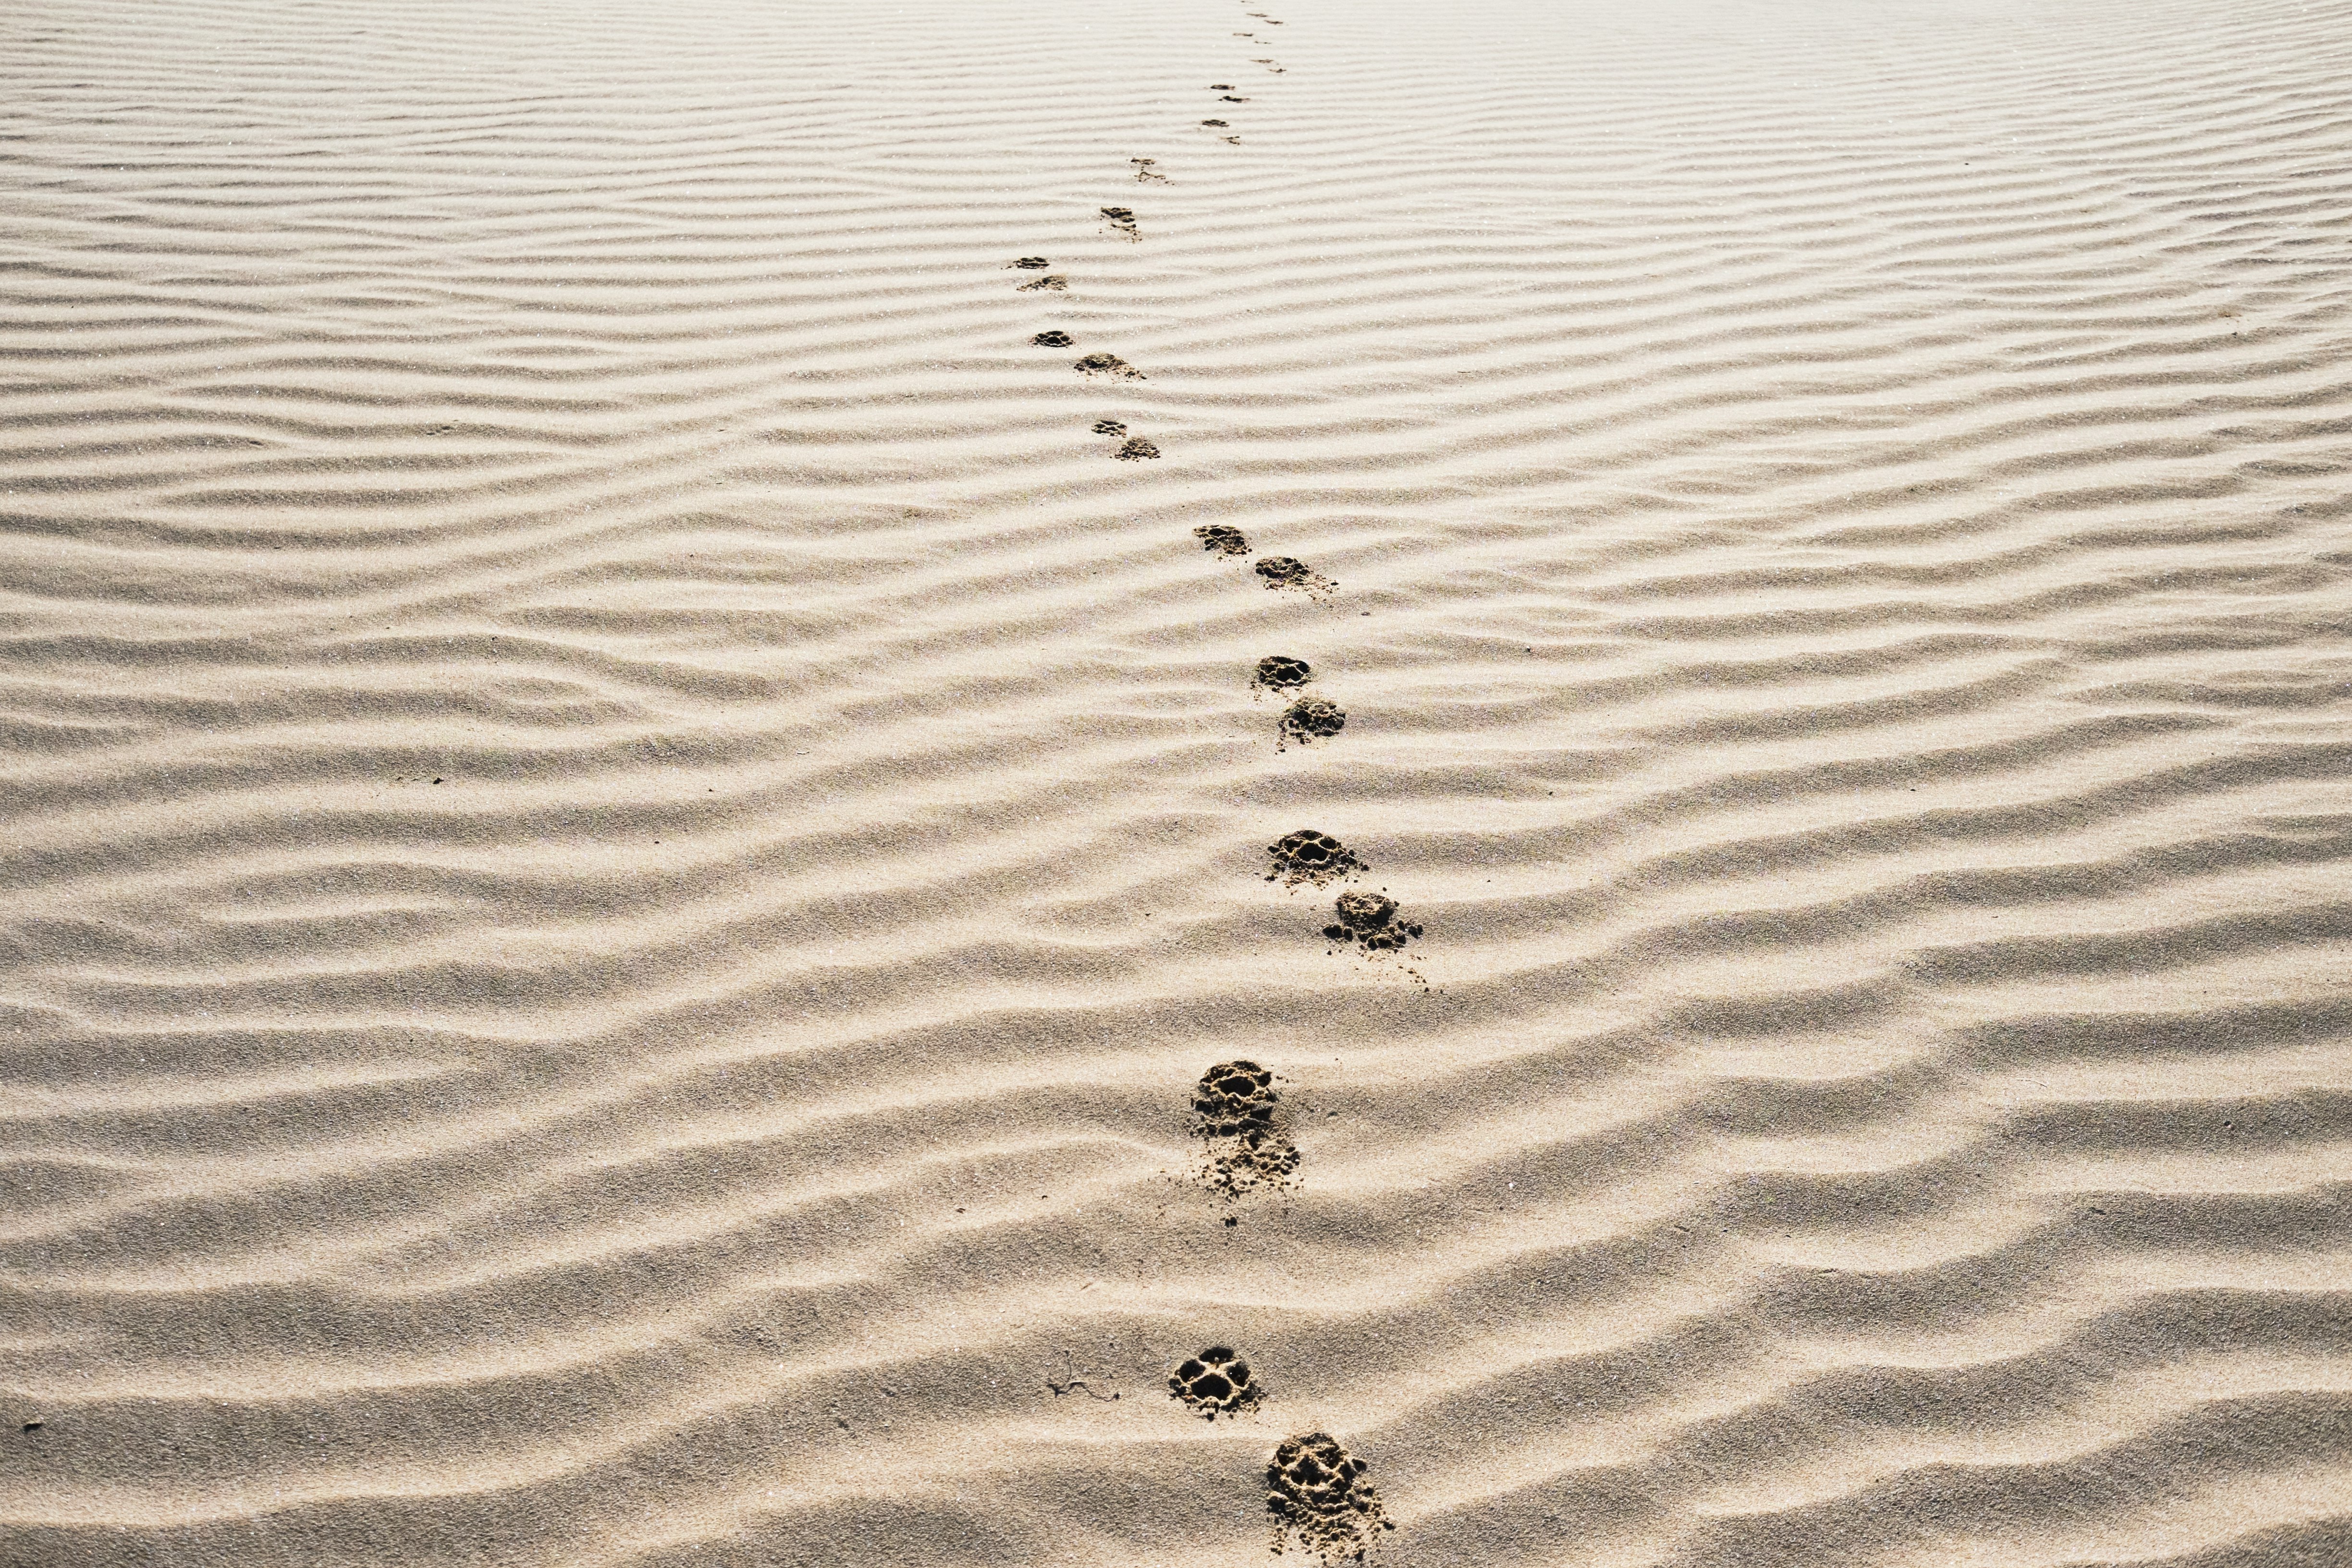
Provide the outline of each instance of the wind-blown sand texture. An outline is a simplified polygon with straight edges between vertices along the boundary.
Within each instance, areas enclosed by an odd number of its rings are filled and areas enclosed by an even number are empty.
[[[1373,1562],[1765,1568],[2352,1563],[2352,657],[2351,11],[2296,2],[1077,0],[16,0],[0,10],[5,1144],[0,1154],[0,1561],[11,1565],[1244,1564],[1265,1562],[1276,1445],[1328,1433],[1385,1510]],[[1202,1184],[1192,1086],[1230,1060],[1264,1064],[1299,1170],[1234,1197]],[[1426,931],[1402,955],[1324,939],[1340,888],[1389,895]],[[1261,1402],[1207,1421],[1168,1382],[1210,1347],[1247,1360]],[[1268,880],[1267,844],[1311,826],[1369,863],[1336,886]],[[1344,709],[1344,730],[1281,749],[1279,716],[1307,695]],[[1335,585],[1299,593],[1254,572],[1274,557]],[[1306,684],[1252,689],[1268,658],[1308,662]]]

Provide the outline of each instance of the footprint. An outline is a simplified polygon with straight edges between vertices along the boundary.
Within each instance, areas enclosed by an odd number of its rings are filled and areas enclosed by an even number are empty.
[[[1089,375],[1108,374],[1123,379],[1145,380],[1144,375],[1117,355],[1098,352],[1090,353],[1075,362],[1074,368]]]
[[[1338,584],[1332,580],[1323,577],[1295,558],[1269,555],[1257,561],[1253,568],[1269,589],[1296,588],[1319,597],[1334,592]]]
[[[1273,1073],[1253,1062],[1238,1059],[1212,1067],[1196,1085],[1192,1104],[1195,1114],[1194,1135],[1207,1143],[1207,1160],[1201,1177],[1210,1188],[1232,1198],[1256,1188],[1285,1185],[1297,1173],[1302,1161],[1299,1152],[1278,1122],[1280,1096],[1274,1087]]]
[[[1099,435],[1117,437],[1125,437],[1128,428],[1123,423],[1111,419],[1103,419],[1096,423],[1092,427],[1093,432]]]
[[[1211,1422],[1220,1415],[1231,1415],[1256,1406],[1262,1396],[1262,1386],[1255,1383],[1249,1364],[1231,1348],[1216,1345],[1181,1363],[1168,1378],[1172,1395]]]
[[[1336,921],[1323,929],[1326,939],[1338,942],[1357,942],[1367,952],[1396,951],[1424,933],[1421,922],[1400,921],[1398,902],[1383,894],[1351,889],[1339,895],[1335,905]]]
[[[1028,257],[1016,259],[1013,263],[1008,264],[1008,269],[1043,270],[1050,266],[1049,259],[1040,257]]]
[[[1314,829],[1297,829],[1267,847],[1273,866],[1265,879],[1279,880],[1294,887],[1304,881],[1322,886],[1368,868],[1368,864],[1333,837]]]
[[[1318,738],[1328,738],[1339,732],[1346,722],[1346,713],[1334,702],[1320,697],[1302,697],[1285,711],[1280,720],[1277,750],[1283,749],[1291,740],[1306,745]]]
[[[1112,227],[1133,240],[1140,240],[1136,217],[1131,209],[1121,206],[1106,206],[1100,209],[1103,216]]]
[[[1307,661],[1286,656],[1269,656],[1260,660],[1255,668],[1253,685],[1263,689],[1296,689],[1311,679],[1311,669]]]
[[[1229,127],[1229,122],[1221,119],[1208,119],[1200,122],[1202,126],[1223,129]]]
[[[1113,455],[1118,458],[1125,460],[1155,459],[1160,457],[1160,449],[1150,440],[1139,437],[1129,437]]]
[[[1228,556],[1246,554],[1249,548],[1245,536],[1237,527],[1228,524],[1206,524],[1192,531],[1205,550]]]
[[[1157,159],[1150,158],[1133,158],[1129,161],[1135,167],[1137,180],[1140,183],[1148,182],[1167,183],[1165,175],[1156,171]]]
[[[1375,1489],[1364,1479],[1365,1462],[1352,1456],[1330,1435],[1320,1431],[1285,1439],[1277,1447],[1267,1466],[1267,1508],[1274,1520],[1273,1550],[1278,1555],[1292,1540],[1327,1564],[1345,1561],[1361,1562],[1381,1530],[1392,1530]]]
[[[1019,291],[1034,291],[1043,290],[1067,291],[1066,276],[1058,274],[1048,274],[1033,281],[1018,286]]]
[[[1034,335],[1031,341],[1034,346],[1058,348],[1072,346],[1075,341],[1067,332],[1056,330],[1050,330]]]

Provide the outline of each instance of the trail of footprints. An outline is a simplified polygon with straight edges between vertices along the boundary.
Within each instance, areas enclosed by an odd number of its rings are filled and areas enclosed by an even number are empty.
[[[1277,1554],[1293,1546],[1327,1563],[1360,1562],[1381,1531],[1392,1530],[1364,1464],[1329,1433],[1316,1431],[1282,1439],[1267,1462],[1265,1507],[1272,1524],[1271,1550]],[[1211,1067],[1192,1092],[1193,1136],[1202,1144],[1197,1181],[1229,1202],[1295,1184],[1303,1163],[1274,1072],[1255,1062],[1239,1058]],[[1168,1375],[1171,1396],[1189,1411],[1212,1421],[1255,1411],[1267,1394],[1242,1353],[1215,1344],[1181,1362]],[[1253,691],[1290,698],[1276,723],[1276,747],[1305,746],[1340,735],[1348,718],[1338,701],[1303,689],[1315,679],[1307,661],[1284,654],[1260,658],[1251,679]],[[1424,933],[1383,891],[1341,889],[1320,935],[1328,942],[1368,954],[1391,953]],[[1340,884],[1369,868],[1366,862],[1338,838],[1304,826],[1269,844],[1266,879],[1291,889]],[[1328,600],[1338,584],[1293,556],[1261,555],[1250,564],[1262,587]],[[1091,432],[1118,443],[1110,456],[1128,461],[1160,458],[1160,447],[1115,418],[1095,421]],[[1192,531],[1202,550],[1220,558],[1248,559],[1253,550],[1241,528],[1216,522]],[[1146,375],[1116,353],[1091,348],[1072,367],[1090,380],[1141,381]],[[1044,257],[1023,257],[1009,267],[1043,275],[1017,286],[1024,292],[1067,292],[1071,281]],[[1104,205],[1099,216],[1110,231],[1131,243],[1142,242],[1140,219],[1128,205]],[[1069,331],[1049,328],[1032,336],[1032,346],[1060,351],[1080,346]],[[1135,183],[1168,184],[1156,158],[1130,158]],[[1234,145],[1241,141],[1223,110],[1200,123]],[[1230,82],[1209,87],[1220,105],[1249,102]],[[1282,25],[1260,11],[1245,13],[1266,26]],[[1271,75],[1284,72],[1273,58],[1255,58]],[[1228,1213],[1222,1224],[1236,1227],[1240,1216]]]

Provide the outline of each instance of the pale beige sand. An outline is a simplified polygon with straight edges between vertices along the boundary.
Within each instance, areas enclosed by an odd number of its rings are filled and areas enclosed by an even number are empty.
[[[1130,0],[16,0],[0,10],[0,629],[6,728],[0,1281],[0,1562],[15,1564],[1246,1564],[1266,1561],[1263,1466],[1281,1437],[1325,1428],[1363,1459],[1394,1524],[1375,1558],[1401,1564],[2337,1565],[2352,1562],[2352,11],[2296,2]],[[1283,1074],[1305,1166],[1293,1190],[1226,1205],[1190,1182],[1189,1087],[1234,1056]],[[1265,881],[1263,845],[1302,825],[1339,834],[1429,932],[1400,959],[1328,952],[1328,894]],[[1258,1412],[1209,1425],[1166,1396],[1170,1367],[1212,1343],[1245,1352],[1269,1391]],[[1250,668],[1276,652],[1311,659],[1345,731],[1283,752]],[[1258,586],[1255,554],[1294,555],[1339,584],[1325,600]],[[1241,526],[1251,557],[1208,555],[1192,528]],[[1087,352],[1116,353],[1145,379],[1082,378]],[[1115,462],[1108,417],[1163,454]]]

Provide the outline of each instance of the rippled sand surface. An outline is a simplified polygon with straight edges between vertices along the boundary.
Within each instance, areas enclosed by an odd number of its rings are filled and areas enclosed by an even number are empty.
[[[1266,1463],[1286,1437],[1332,1434],[1386,1509],[1375,1563],[1760,1568],[2352,1563],[2352,14],[2340,5],[1838,0],[669,2],[13,0],[0,33],[0,1563],[32,1565],[1250,1564],[1267,1561]],[[1190,1097],[1204,1068],[1242,1058],[1270,1070],[1298,1171],[1230,1196],[1202,1178]],[[1337,888],[1267,879],[1269,843],[1306,826],[1339,837],[1424,935],[1385,955],[1325,939]],[[1210,1346],[1247,1357],[1263,1402],[1208,1422],[1168,1396],[1170,1369]],[[1345,728],[1280,747],[1268,655],[1306,659]],[[1295,558],[1329,589],[1265,587],[1260,558]]]

